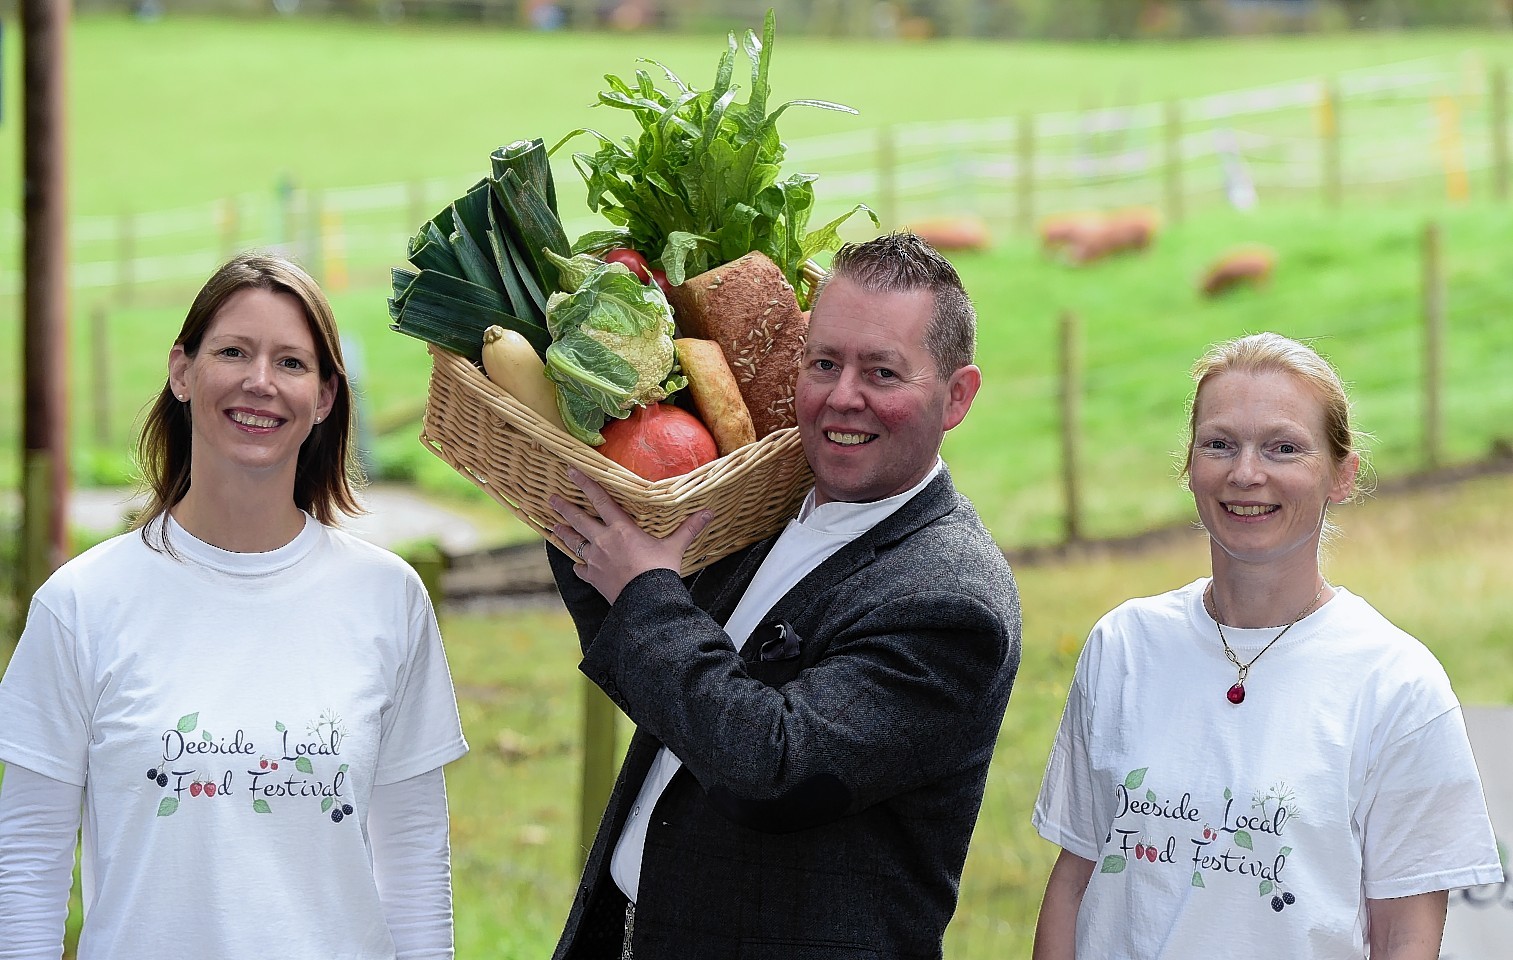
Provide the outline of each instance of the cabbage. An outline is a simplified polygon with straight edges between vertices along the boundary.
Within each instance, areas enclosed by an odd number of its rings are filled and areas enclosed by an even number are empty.
[[[604,443],[600,430],[609,417],[624,419],[636,406],[657,402],[686,385],[686,377],[674,376],[673,311],[656,284],[645,285],[622,264],[607,264],[587,254],[565,259],[548,250],[547,255],[559,267],[562,290],[547,301],[547,327],[553,342],[545,352],[546,375],[557,385],[559,409],[570,433],[593,446]]]

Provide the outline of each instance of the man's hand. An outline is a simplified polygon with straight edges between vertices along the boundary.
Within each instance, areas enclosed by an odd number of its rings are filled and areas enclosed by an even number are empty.
[[[558,496],[550,498],[550,505],[564,520],[552,527],[553,532],[577,556],[575,570],[579,578],[589,583],[612,605],[628,582],[647,570],[662,568],[680,572],[684,551],[713,518],[709,511],[701,511],[689,517],[667,537],[659,539],[643,531],[603,488],[576,469],[569,469],[568,478],[583,491],[597,515],[588,513]]]

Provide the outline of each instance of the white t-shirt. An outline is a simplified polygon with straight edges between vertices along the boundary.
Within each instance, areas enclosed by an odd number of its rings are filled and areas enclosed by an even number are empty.
[[[434,770],[466,753],[451,682],[432,607],[417,575],[396,556],[309,518],[291,543],[268,553],[234,554],[198,541],[170,519],[169,542],[182,560],[148,548],[136,531],[111,539],[67,563],[39,590],[0,690],[0,759],[84,788],[82,866],[85,915],[79,960],[193,957],[393,958],[394,952],[371,867],[366,825],[370,789]]]
[[[1126,602],[1096,623],[1080,658],[1032,820],[1042,837],[1095,864],[1077,920],[1077,955],[1101,960],[1265,956],[1357,960],[1365,956],[1366,899],[1397,897],[1501,880],[1496,846],[1457,700],[1439,663],[1425,647],[1342,587],[1321,609],[1300,621],[1252,667],[1240,706],[1225,699],[1237,677],[1202,601],[1206,578],[1168,594]],[[1225,629],[1241,662],[1249,662],[1280,629]]]

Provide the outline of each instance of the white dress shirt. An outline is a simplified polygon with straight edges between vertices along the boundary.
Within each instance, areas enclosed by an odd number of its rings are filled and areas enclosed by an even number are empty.
[[[737,646],[747,638],[773,606],[809,573],[835,553],[898,510],[934,479],[944,465],[940,459],[920,482],[907,491],[882,500],[863,503],[833,502],[815,507],[813,489],[806,497],[796,519],[790,521],[764,560],[724,627],[727,634]],[[659,750],[629,814],[611,858],[611,878],[631,902],[636,901],[649,819],[661,794],[683,764],[665,745]]]

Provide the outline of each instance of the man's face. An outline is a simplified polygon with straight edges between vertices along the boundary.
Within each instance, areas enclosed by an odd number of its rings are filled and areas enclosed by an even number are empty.
[[[801,441],[816,478],[816,502],[871,502],[902,493],[918,483],[935,463],[944,433],[964,418],[981,381],[976,366],[965,366],[942,381],[923,339],[933,311],[934,293],[925,289],[896,292],[869,292],[842,276],[828,281],[814,307],[796,387],[796,412]]]

